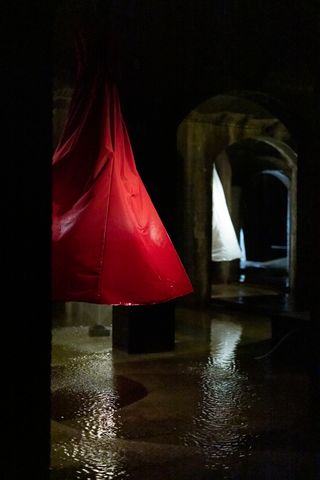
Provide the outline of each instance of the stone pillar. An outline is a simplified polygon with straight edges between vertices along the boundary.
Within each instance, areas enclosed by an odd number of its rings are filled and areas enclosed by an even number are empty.
[[[175,347],[175,301],[171,301],[162,303],[150,305],[136,306],[113,306],[112,333],[112,338],[113,348],[117,349],[124,350],[128,353],[137,353],[141,354],[146,353],[173,351]]]

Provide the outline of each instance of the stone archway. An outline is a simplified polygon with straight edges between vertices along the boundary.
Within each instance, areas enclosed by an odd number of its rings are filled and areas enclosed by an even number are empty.
[[[278,289],[292,292],[295,287],[296,265],[296,242],[297,206],[296,202],[297,182],[297,155],[290,147],[281,141],[266,137],[257,137],[244,139],[230,145],[218,155],[214,162],[221,178],[229,210],[239,238],[240,229],[245,223],[248,228],[249,215],[248,211],[255,212],[256,219],[252,218],[253,225],[246,231],[248,240],[251,236],[254,243],[251,247],[251,259],[257,262],[247,262],[252,271],[258,272],[257,268],[261,268],[257,276],[257,283],[262,280],[262,284],[277,285]],[[240,267],[239,262],[222,262],[216,266],[216,278],[219,270],[224,282],[235,280],[237,273],[232,274],[231,269],[239,273]],[[240,203],[247,197],[245,211],[240,214]],[[274,249],[288,249],[285,253]],[[279,271],[283,278],[276,278],[276,274],[280,277]],[[240,220],[241,215],[248,218]],[[263,198],[263,205],[258,202]]]
[[[211,294],[211,203],[212,189],[211,184],[212,166],[217,157],[231,145],[246,139],[270,144],[270,148],[277,150],[280,157],[292,159],[295,154],[293,150],[294,140],[286,126],[272,113],[264,107],[249,99],[231,94],[216,96],[204,102],[190,112],[184,120],[179,125],[177,135],[177,149],[182,162],[183,180],[183,215],[181,228],[183,232],[183,242],[182,249],[184,262],[193,283],[195,291],[194,297],[196,301],[209,301]],[[295,259],[295,251],[290,258]]]

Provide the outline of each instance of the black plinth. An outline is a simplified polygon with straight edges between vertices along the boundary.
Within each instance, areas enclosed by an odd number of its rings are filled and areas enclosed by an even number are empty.
[[[113,306],[112,334],[112,343],[114,348],[125,350],[129,353],[147,353],[171,351],[175,348],[175,305],[174,301],[157,304],[140,306]]]

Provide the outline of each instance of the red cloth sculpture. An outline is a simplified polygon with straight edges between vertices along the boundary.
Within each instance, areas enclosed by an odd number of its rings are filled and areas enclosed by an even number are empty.
[[[117,89],[112,83],[98,81],[100,76],[96,74],[79,81],[74,93],[64,132],[53,156],[52,175],[53,214],[52,223],[52,295],[54,301],[79,301],[117,305],[137,305],[158,303],[188,294],[194,291],[179,257],[156,211],[137,171],[128,135],[121,112]]]

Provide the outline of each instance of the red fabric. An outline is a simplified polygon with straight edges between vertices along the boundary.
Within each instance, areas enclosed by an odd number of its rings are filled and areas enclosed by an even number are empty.
[[[192,292],[192,286],[176,251],[156,211],[137,171],[127,131],[122,116],[116,86],[104,83],[102,88],[96,79],[75,90],[63,136],[53,156],[52,176],[53,180],[52,275],[53,301],[79,301],[117,305],[137,305],[163,302]]]

